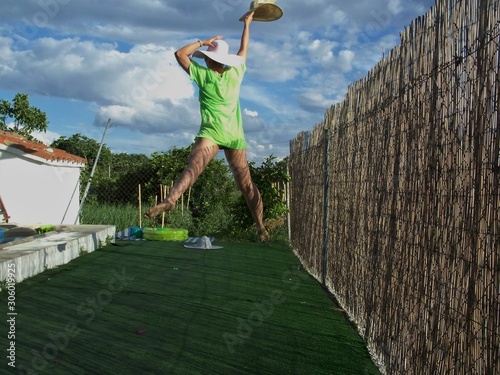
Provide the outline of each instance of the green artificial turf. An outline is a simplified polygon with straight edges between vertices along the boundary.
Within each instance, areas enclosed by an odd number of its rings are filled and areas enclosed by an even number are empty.
[[[273,374],[379,374],[358,334],[317,282],[298,266],[298,260],[286,247],[249,243],[215,242],[225,248],[217,250],[186,249],[179,243],[147,241],[129,241],[106,247],[16,285],[15,370],[9,367],[5,354],[0,368],[7,374],[168,374]],[[2,291],[0,300],[2,349],[6,352],[9,347],[7,318],[7,294]]]

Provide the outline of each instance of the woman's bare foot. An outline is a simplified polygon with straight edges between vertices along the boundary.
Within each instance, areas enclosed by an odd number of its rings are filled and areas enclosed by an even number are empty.
[[[151,219],[157,216],[163,212],[166,211],[170,211],[174,209],[175,207],[175,202],[162,202],[150,208],[144,215],[145,218]]]
[[[259,241],[261,242],[265,242],[269,240],[270,239],[270,235],[267,229],[264,227],[265,228],[258,229],[258,233]]]

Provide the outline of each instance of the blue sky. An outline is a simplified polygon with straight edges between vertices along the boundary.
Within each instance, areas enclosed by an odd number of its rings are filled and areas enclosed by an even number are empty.
[[[173,52],[187,43],[221,34],[229,44],[231,53],[237,53],[243,24],[237,20],[249,9],[250,0],[99,0],[1,0],[0,8],[0,99],[12,100],[17,92],[29,94],[31,104],[46,112],[50,122],[47,133],[36,135],[40,140],[49,143],[60,136],[70,136],[79,132],[100,142],[108,117],[112,122],[104,143],[114,151],[147,154],[166,151],[172,147],[187,147],[196,135],[200,120],[196,89],[186,73],[175,62]],[[358,0],[333,2],[329,0],[279,0],[275,2],[284,10],[283,18],[274,22],[253,22],[251,26],[251,40],[247,63],[247,71],[241,90],[241,104],[250,160],[259,163],[271,154],[281,158],[289,154],[289,143],[300,131],[309,130],[322,121],[326,110],[332,105],[342,101],[350,84],[360,79],[400,41],[400,33],[417,17],[426,13],[435,2],[430,0]]]

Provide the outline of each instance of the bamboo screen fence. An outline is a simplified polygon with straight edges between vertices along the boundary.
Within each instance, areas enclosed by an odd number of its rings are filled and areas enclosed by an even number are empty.
[[[488,0],[453,1],[439,0],[427,14],[413,22],[401,35],[401,43],[373,68],[365,78],[351,85],[343,102],[333,106],[327,111],[323,123],[316,125],[313,131],[300,133],[291,143],[289,166],[291,178],[290,221],[292,246],[308,271],[328,288],[346,311],[365,339],[374,357],[387,374],[500,374],[500,213],[499,179],[500,169],[500,48],[500,6],[498,1]]]

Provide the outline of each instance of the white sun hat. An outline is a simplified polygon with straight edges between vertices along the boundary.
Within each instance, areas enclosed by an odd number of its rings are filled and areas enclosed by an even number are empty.
[[[195,245],[184,245],[185,248],[202,249],[220,249],[223,247],[221,246],[216,246],[212,245],[210,239],[206,236],[201,236],[197,241]]]
[[[228,66],[236,66],[241,64],[245,61],[242,57],[234,54],[229,54],[229,46],[225,41],[221,40],[216,40],[212,42],[213,46],[209,46],[207,50],[202,51],[198,50],[193,53],[193,56],[199,58],[203,58],[206,56],[215,61]]]
[[[277,20],[282,17],[283,11],[280,7],[275,4],[275,0],[255,0],[250,3],[250,10],[242,16],[239,20],[243,21],[247,15],[254,11],[253,20],[256,21],[268,22]]]

